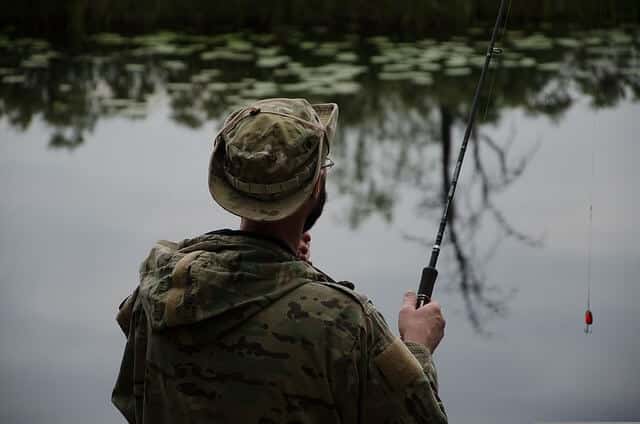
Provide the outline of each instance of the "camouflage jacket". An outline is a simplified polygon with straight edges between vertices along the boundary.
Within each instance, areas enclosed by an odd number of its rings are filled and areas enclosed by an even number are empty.
[[[117,319],[127,338],[122,364],[111,400],[130,423],[369,423],[446,423],[447,419],[437,392],[436,372],[427,349],[422,345],[401,342],[391,331],[370,301],[343,285],[336,283],[276,241],[237,231],[224,230],[177,243],[162,241],[157,243],[141,266],[139,287],[122,303]]]

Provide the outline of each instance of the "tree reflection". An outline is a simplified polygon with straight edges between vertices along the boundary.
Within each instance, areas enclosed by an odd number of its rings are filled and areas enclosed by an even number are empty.
[[[448,235],[451,245],[456,266],[447,273],[452,281],[456,281],[463,298],[469,320],[475,330],[483,333],[486,318],[493,316],[505,316],[507,302],[514,292],[506,292],[494,284],[489,284],[482,275],[482,268],[493,256],[504,239],[511,238],[533,247],[540,245],[540,240],[521,232],[511,225],[508,220],[495,204],[494,199],[496,195],[505,189],[522,174],[535,153],[536,148],[514,160],[508,160],[510,147],[515,139],[515,132],[506,143],[499,143],[486,134],[479,135],[476,129],[471,140],[471,157],[473,165],[471,171],[471,183],[466,186],[466,196],[462,196],[461,209],[453,208],[449,217],[448,228]],[[484,216],[493,221],[496,237],[494,241],[479,251],[474,242],[479,228],[483,225],[482,220]],[[493,176],[489,175],[481,154],[482,147],[486,147],[487,152],[499,163],[495,168],[499,171]],[[445,199],[449,186],[449,177],[443,179],[442,194]],[[474,202],[468,194],[475,189],[479,194],[479,199]],[[443,162],[443,169],[450,170],[452,165],[448,160]]]
[[[494,316],[503,316],[506,311],[506,304],[514,293],[504,293],[499,286],[488,284],[482,273],[483,265],[489,261],[503,240],[510,238],[531,246],[538,246],[541,241],[516,229],[498,208],[494,200],[497,195],[511,185],[523,173],[535,154],[537,145],[525,154],[515,157],[510,152],[516,138],[516,133],[512,132],[506,141],[499,142],[476,127],[472,135],[466,159],[465,176],[466,183],[459,186],[455,200],[450,209],[443,253],[448,258],[443,261],[445,267],[440,277],[448,279],[443,286],[446,290],[455,290],[461,293],[469,321],[476,331],[483,332],[485,319]],[[463,114],[452,112],[446,105],[440,105],[440,133],[436,139],[441,149],[439,170],[441,185],[435,189],[431,186],[419,187],[419,192],[425,196],[420,204],[422,208],[434,210],[439,214],[447,197],[453,168],[458,155],[457,144],[453,142],[453,130],[456,125],[461,126],[466,124]],[[494,229],[495,241],[485,246],[477,246],[477,231],[488,226]],[[404,234],[405,239],[418,243],[427,253],[432,248],[432,239]],[[440,217],[430,220],[435,224]]]

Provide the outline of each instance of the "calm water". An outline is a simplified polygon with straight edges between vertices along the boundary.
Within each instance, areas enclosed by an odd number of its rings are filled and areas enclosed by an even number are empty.
[[[341,106],[340,137],[331,150],[336,165],[330,172],[327,211],[313,232],[312,260],[335,278],[351,280],[379,306],[393,327],[403,291],[415,287],[437,226],[442,199],[457,152],[484,48],[485,30],[475,29],[444,40],[399,41],[383,37],[327,39],[321,34],[293,34],[285,40],[267,35],[234,34],[207,37],[162,33],[132,39],[104,33],[82,52],[71,55],[41,41],[0,35],[0,243],[0,373],[3,384],[0,419],[13,423],[123,422],[108,401],[125,342],[113,320],[117,304],[137,285],[137,266],[155,240],[187,238],[216,228],[237,226],[237,220],[213,204],[207,191],[206,174],[212,136],[227,111],[254,98],[301,95],[313,101],[335,101]],[[489,79],[473,144],[470,148],[439,267],[441,274],[435,293],[448,320],[446,336],[436,355],[442,394],[452,423],[530,423],[547,420],[640,420],[640,326],[637,322],[640,264],[639,231],[634,218],[640,211],[637,135],[640,131],[640,29],[626,28],[558,33],[507,32],[503,45],[505,53]],[[592,308],[596,319],[592,336],[581,332],[586,299],[590,198],[593,202]]]

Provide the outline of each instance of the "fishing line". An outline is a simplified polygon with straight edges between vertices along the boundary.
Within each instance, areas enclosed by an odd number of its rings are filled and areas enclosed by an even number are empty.
[[[590,294],[591,290],[592,268],[592,237],[593,215],[593,187],[591,187],[590,190],[589,223],[588,240],[588,256],[587,279],[588,284],[587,297],[587,305],[590,309]],[[592,170],[591,179],[593,185],[595,170],[595,154],[592,153]]]
[[[585,333],[590,334],[591,332],[591,326],[593,323],[593,315],[590,308],[590,300],[592,280],[592,244],[593,210],[593,187],[595,179],[595,148],[592,141],[591,181],[589,193],[589,215],[588,234],[587,271],[587,308],[585,312]]]

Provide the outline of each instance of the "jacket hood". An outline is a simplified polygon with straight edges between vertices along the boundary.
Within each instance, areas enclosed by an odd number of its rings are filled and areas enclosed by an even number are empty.
[[[152,329],[158,331],[194,324],[207,320],[206,330],[208,337],[213,337],[238,325],[293,290],[304,284],[315,281],[333,281],[311,265],[299,259],[279,241],[240,231],[222,230],[179,242],[159,241],[142,264],[140,270],[140,284],[138,296]]]

